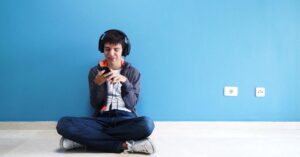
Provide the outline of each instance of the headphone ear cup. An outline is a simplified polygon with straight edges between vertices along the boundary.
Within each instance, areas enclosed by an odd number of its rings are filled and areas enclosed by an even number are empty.
[[[129,55],[131,49],[131,45],[130,42],[128,42],[128,45],[127,45],[127,55]],[[129,41],[129,40],[128,40]]]
[[[98,45],[98,49],[102,54],[104,51],[103,45],[104,47],[103,42],[103,38],[105,34],[104,32],[100,37],[99,40]]]
[[[125,42],[125,47],[122,55],[125,57],[125,56],[129,55],[131,47],[130,42],[125,33],[121,32],[124,34]]]

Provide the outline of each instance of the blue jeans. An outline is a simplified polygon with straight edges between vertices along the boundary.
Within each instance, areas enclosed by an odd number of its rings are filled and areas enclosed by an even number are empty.
[[[58,121],[56,129],[57,129],[57,132],[65,138],[69,139],[85,146],[88,148],[94,149],[105,152],[114,152],[119,153],[123,151],[122,145],[125,141],[132,140],[138,140],[146,138],[151,134],[154,128],[154,122],[150,118],[146,117],[138,117],[133,113],[120,110],[113,110],[102,113],[99,117],[63,117]]]

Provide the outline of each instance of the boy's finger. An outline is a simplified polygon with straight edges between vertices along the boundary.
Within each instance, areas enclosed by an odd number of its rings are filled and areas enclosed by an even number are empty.
[[[99,71],[98,69],[98,75],[104,75],[102,74],[106,71],[104,70]]]

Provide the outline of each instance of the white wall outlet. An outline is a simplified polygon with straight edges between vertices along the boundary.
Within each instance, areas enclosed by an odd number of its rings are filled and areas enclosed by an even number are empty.
[[[238,96],[238,87],[229,86],[225,86],[224,89],[224,96]]]
[[[256,87],[256,97],[264,97],[265,95],[265,88],[263,87]]]

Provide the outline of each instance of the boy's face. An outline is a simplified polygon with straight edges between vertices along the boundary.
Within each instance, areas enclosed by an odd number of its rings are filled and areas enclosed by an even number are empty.
[[[119,42],[118,44],[105,43],[104,46],[104,54],[107,61],[112,63],[115,62],[119,62],[122,58],[122,50],[123,52],[122,46]]]

